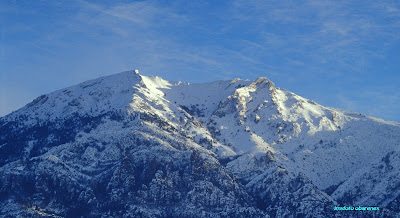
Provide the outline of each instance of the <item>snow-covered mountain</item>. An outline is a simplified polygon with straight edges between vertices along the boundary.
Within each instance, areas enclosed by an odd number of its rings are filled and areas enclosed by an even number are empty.
[[[161,78],[140,75],[137,71],[129,71],[85,82],[41,96],[22,108],[0,119],[0,214],[13,216],[86,217],[205,217],[327,217],[400,216],[400,124],[334,108],[325,107],[286,90],[276,88],[273,82],[263,77],[253,81],[236,79],[199,84],[167,81]],[[379,207],[379,211],[336,211],[334,206],[367,207]]]

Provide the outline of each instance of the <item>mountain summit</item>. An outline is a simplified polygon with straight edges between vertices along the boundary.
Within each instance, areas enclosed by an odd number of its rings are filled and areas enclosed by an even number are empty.
[[[0,215],[31,217],[39,216],[64,217],[263,217],[399,216],[400,188],[400,124],[343,110],[325,107],[286,90],[277,88],[272,81],[262,77],[254,81],[237,79],[198,84],[168,81],[159,77],[143,76],[136,70],[95,79],[41,96],[22,108],[0,119]],[[342,211],[343,206],[354,209]],[[355,210],[359,205],[366,210]]]

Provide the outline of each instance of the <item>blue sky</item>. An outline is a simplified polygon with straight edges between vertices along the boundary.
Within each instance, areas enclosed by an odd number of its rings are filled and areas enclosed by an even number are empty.
[[[249,0],[215,1],[89,1],[80,0],[39,1],[5,0],[0,3],[0,117],[23,106],[39,95],[95,78],[137,68],[143,75],[158,75],[169,80],[193,82],[204,82],[232,78],[254,79],[263,76],[272,80],[276,85],[324,105],[355,111],[389,120],[400,121],[400,1],[326,1],[322,0],[294,1],[257,1]]]

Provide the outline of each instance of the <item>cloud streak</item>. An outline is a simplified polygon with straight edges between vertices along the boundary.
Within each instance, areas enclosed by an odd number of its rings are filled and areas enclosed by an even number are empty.
[[[253,79],[262,76],[267,76],[280,86],[329,106],[351,108],[345,101],[349,99],[359,106],[360,112],[368,111],[368,104],[364,104],[364,99],[347,93],[366,93],[372,90],[361,82],[384,81],[388,83],[396,82],[382,79],[393,75],[395,67],[386,67],[394,64],[388,60],[395,54],[394,46],[399,43],[400,31],[399,2],[385,3],[373,1],[319,1],[313,0],[284,2],[278,1],[235,0],[231,2],[188,2],[179,0],[171,4],[155,1],[133,1],[93,2],[77,0],[67,4],[60,2],[32,3],[28,6],[16,3],[1,12],[9,21],[3,28],[6,35],[2,41],[5,55],[3,59],[11,79],[24,79],[10,74],[21,75],[32,69],[36,77],[51,78],[66,78],[59,82],[54,82],[50,85],[42,84],[43,89],[33,91],[28,81],[21,83],[19,89],[27,92],[40,94],[98,76],[115,73],[135,67],[148,74],[156,74],[171,80],[183,80],[191,82],[201,82],[219,79],[229,79],[237,77]],[[393,92],[400,92],[399,88],[393,85]],[[384,87],[384,82],[379,82],[376,87]],[[20,22],[22,14],[26,18],[25,22]],[[385,102],[382,97],[375,102]],[[3,81],[0,85],[8,87]],[[336,96],[340,92],[343,98]]]
[[[290,4],[280,4],[279,1],[249,1],[237,0],[233,5],[232,14],[237,20],[255,23],[258,29],[258,33],[265,38],[262,46],[266,48],[277,49],[281,50],[283,47],[285,53],[298,53],[311,59],[317,61],[323,57],[323,63],[327,61],[336,62],[345,68],[351,67],[360,70],[364,69],[365,62],[358,64],[354,60],[366,58],[370,55],[374,55],[377,57],[382,57],[381,48],[377,48],[376,40],[383,39],[380,43],[384,46],[390,46],[394,41],[398,40],[398,34],[392,34],[399,32],[399,27],[391,22],[381,22],[381,20],[388,19],[394,19],[395,15],[386,14],[387,10],[395,11],[395,7],[383,6],[374,1],[365,3],[346,1],[311,1],[293,2]],[[345,60],[353,60],[351,66]],[[277,31],[278,27],[285,31]]]

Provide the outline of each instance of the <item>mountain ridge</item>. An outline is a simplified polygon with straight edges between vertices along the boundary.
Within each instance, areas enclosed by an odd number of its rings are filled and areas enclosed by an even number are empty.
[[[369,169],[376,171],[384,166],[398,163],[397,155],[400,141],[400,124],[347,111],[323,106],[283,89],[276,88],[274,83],[263,76],[254,81],[238,79],[197,84],[167,81],[159,77],[142,76],[135,70],[91,80],[41,96],[19,110],[0,118],[0,193],[15,200],[9,205],[22,205],[18,198],[23,193],[31,197],[32,201],[49,211],[64,216],[79,214],[94,216],[106,213],[110,200],[99,204],[99,199],[109,196],[127,204],[111,211],[127,216],[141,213],[147,216],[197,216],[179,209],[182,202],[192,205],[200,204],[199,215],[205,212],[213,216],[252,214],[256,216],[318,216],[335,214],[333,207],[342,204],[376,204],[384,209],[382,213],[394,214],[399,212],[396,207],[399,197],[397,185],[386,185],[392,177],[376,178],[380,173],[368,174]],[[82,208],[68,208],[62,198],[45,190],[56,190],[60,181],[79,191],[79,195],[68,192],[64,195],[80,200],[92,210],[87,211]],[[148,187],[155,187],[163,195],[170,193],[168,199],[172,206],[167,214],[161,212],[167,207],[158,205],[161,201],[152,199],[143,196],[161,197],[150,191]],[[26,184],[27,179],[35,182],[30,191],[20,190],[21,193],[7,190],[11,186]],[[214,199],[203,191],[205,187],[215,191],[218,200],[209,202],[202,198]],[[368,187],[383,187],[395,195],[387,198],[387,192],[376,191],[369,193]],[[49,181],[42,191],[39,178],[44,172]],[[181,191],[177,184],[184,184],[181,174],[191,178]],[[8,213],[31,214],[33,210],[15,210]],[[132,182],[126,185],[121,178],[131,178]],[[389,172],[394,175],[400,169],[392,167]],[[185,157],[177,165],[170,160],[178,161],[180,156]],[[228,205],[235,205],[239,210],[227,209]],[[359,192],[352,192],[352,186],[360,187]],[[103,207],[92,205],[87,202],[96,202]],[[246,200],[233,203],[238,198]],[[178,191],[181,198],[174,197]],[[10,177],[20,178],[15,182]],[[104,188],[96,188],[95,183]],[[126,205],[136,205],[134,209]],[[225,184],[219,181],[232,181]]]

